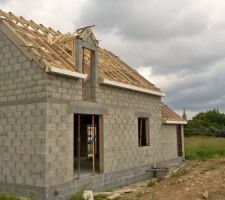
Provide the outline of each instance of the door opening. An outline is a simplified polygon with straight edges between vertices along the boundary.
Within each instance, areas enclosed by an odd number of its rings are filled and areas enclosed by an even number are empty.
[[[74,114],[74,172],[77,176],[78,179],[80,176],[91,175],[95,174],[100,172],[100,167],[101,151],[100,142],[102,146],[101,138],[102,138],[100,134],[102,133],[101,128],[101,116],[95,115],[78,114]]]
[[[178,125],[177,128],[177,142],[178,156],[181,157],[183,156],[183,149],[182,134],[182,129],[181,125]]]

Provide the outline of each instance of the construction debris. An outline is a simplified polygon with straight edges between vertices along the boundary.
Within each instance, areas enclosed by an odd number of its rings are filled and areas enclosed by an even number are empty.
[[[202,194],[203,199],[208,199],[209,197],[209,191],[207,189],[203,194],[203,196]]]
[[[94,196],[101,196],[99,195],[107,196],[107,199],[111,200],[115,199],[124,194],[135,192],[136,192],[136,189],[126,188],[124,189],[122,189],[111,192],[100,192],[94,193]]]
[[[90,190],[84,190],[83,192],[83,196],[84,200],[94,200],[93,192]]]

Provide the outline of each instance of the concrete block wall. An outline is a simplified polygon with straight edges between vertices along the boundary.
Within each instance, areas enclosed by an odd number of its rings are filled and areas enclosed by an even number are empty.
[[[46,155],[46,187],[60,184],[72,181],[74,179],[73,162],[73,125],[74,121],[73,116],[69,109],[69,105],[77,101],[82,101],[82,83],[80,79],[75,79],[67,77],[64,77],[57,75],[48,74],[47,79],[47,86],[48,96],[46,114],[46,146],[47,150]]]
[[[45,187],[49,188],[67,183],[71,186],[75,186],[73,170],[73,114],[70,109],[70,105],[76,106],[76,103],[83,101],[83,97],[89,100],[89,92],[86,97],[82,93],[82,80],[45,73],[37,64],[27,58],[4,34],[0,32],[0,156],[0,183],[15,184],[22,185],[30,190],[28,186],[33,186],[39,190]],[[100,85],[96,91],[96,103],[103,106],[108,109],[108,114],[103,115],[104,128],[103,132],[104,136],[104,172],[109,179],[107,184],[112,185],[114,181],[110,182],[115,173],[133,168],[137,169],[142,166],[147,166],[155,162],[172,159],[177,157],[177,149],[175,134],[175,126],[166,126],[161,124],[160,97],[145,94],[113,87]],[[143,117],[143,115],[149,115],[150,131],[150,146],[144,147],[138,147],[138,117]]]
[[[47,147],[46,158],[46,186],[50,186],[68,182],[72,181],[74,176],[73,165],[73,115],[68,113],[68,104],[48,103],[47,106],[47,123],[46,127],[47,135],[46,149]]]
[[[98,101],[99,103],[107,106],[109,110],[109,114],[103,116],[104,120],[104,173],[113,172],[123,170],[156,162],[177,158],[176,126],[167,126],[162,124],[161,117],[161,98],[159,97],[136,92],[109,86],[100,85],[100,91],[98,95]],[[150,146],[140,147],[138,145],[138,117],[144,117],[149,115]]]
[[[43,186],[45,183],[45,163],[46,141],[45,121],[46,111],[46,103],[42,102],[42,98],[46,97],[46,73],[35,63],[29,60],[0,30],[0,156],[0,182],[9,184],[11,183],[16,184],[38,186]]]
[[[26,185],[39,186],[43,186],[45,183],[45,156],[46,146],[45,123],[45,113],[46,111],[45,104],[41,103],[31,103],[33,104],[21,105],[0,106],[0,128],[1,126],[0,137],[0,182],[9,183],[14,183]]]
[[[46,82],[47,88],[47,95],[48,97],[53,98],[59,100],[58,103],[65,102],[65,99],[67,103],[72,103],[75,101],[81,101],[82,99],[82,80],[58,75],[50,74],[46,74],[47,78],[47,84]]]
[[[159,133],[160,137],[159,139],[161,144],[160,145],[160,159],[163,160],[169,159],[172,158],[176,158],[178,155],[177,137],[177,125],[170,125],[162,124],[161,128]]]

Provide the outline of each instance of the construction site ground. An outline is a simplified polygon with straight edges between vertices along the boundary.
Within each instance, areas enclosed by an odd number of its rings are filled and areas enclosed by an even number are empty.
[[[148,180],[130,185],[123,188],[118,189],[111,194],[111,199],[122,200],[187,200],[199,200],[203,199],[216,200],[225,200],[225,158],[223,159],[212,160],[204,161],[185,161],[184,166],[176,172],[156,180]],[[119,195],[117,195],[119,191],[124,191]]]

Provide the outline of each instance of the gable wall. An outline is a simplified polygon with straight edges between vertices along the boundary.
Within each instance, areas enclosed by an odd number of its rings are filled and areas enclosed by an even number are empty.
[[[45,183],[45,161],[46,139],[45,122],[46,104],[43,99],[46,97],[46,73],[35,63],[31,61],[0,31],[0,156],[0,183],[16,183],[24,185],[43,186]],[[0,187],[0,190],[4,187]]]

